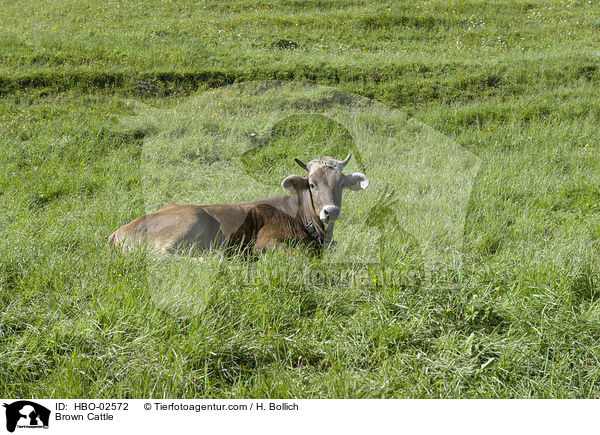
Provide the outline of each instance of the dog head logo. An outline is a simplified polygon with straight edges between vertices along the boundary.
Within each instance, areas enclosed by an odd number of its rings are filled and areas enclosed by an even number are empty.
[[[47,428],[49,423],[50,414],[50,410],[32,401],[26,401],[17,401],[10,404],[2,404],[6,409],[6,425],[8,432],[14,432],[16,427],[33,428]]]
[[[351,281],[367,285],[401,281],[419,283],[433,279],[442,266],[460,269],[465,224],[472,185],[481,165],[478,157],[439,132],[399,111],[372,100],[325,86],[293,82],[246,82],[215,89],[189,98],[172,110],[162,110],[136,104],[136,116],[124,120],[128,129],[142,133],[144,138],[140,162],[146,211],[149,215],[170,202],[189,204],[230,204],[281,193],[281,182],[293,174],[308,175],[308,164],[302,163],[300,172],[294,157],[305,162],[320,156],[330,156],[341,159],[351,153],[352,159],[348,167],[370,177],[373,186],[360,195],[349,195],[344,200],[344,219],[337,223],[333,236],[333,223],[329,222],[327,237],[333,237],[314,268],[291,273],[287,284],[304,280],[311,285],[319,281],[321,268],[341,282]],[[242,285],[271,282],[271,268],[225,260],[217,253],[200,257],[201,268],[196,258],[148,257],[148,280],[154,304],[177,316],[196,316],[220,293],[221,281],[235,279]],[[398,269],[396,260],[405,252],[411,255],[406,271]],[[293,216],[308,214],[286,203],[286,208],[278,210]],[[372,271],[385,269],[385,279],[374,277]],[[408,267],[413,261],[418,267]]]

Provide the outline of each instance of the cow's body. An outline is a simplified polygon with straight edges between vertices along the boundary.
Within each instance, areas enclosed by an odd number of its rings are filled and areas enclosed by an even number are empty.
[[[314,160],[306,164],[296,160],[308,173],[306,177],[292,175],[283,180],[282,186],[291,192],[293,196],[281,195],[256,201],[234,204],[205,205],[201,206],[169,204],[156,212],[142,216],[123,226],[109,236],[109,245],[128,246],[132,244],[145,244],[162,253],[200,251],[211,248],[234,247],[250,248],[257,252],[280,244],[303,243],[318,249],[331,241],[335,221],[341,216],[342,189],[360,190],[367,187],[370,181],[361,173],[342,175],[343,166],[349,161],[350,154],[343,162],[327,157]]]
[[[133,242],[137,244],[146,244],[162,253],[166,253],[227,247],[250,247],[256,251],[265,249],[277,244],[294,243],[303,243],[316,247],[320,245],[318,238],[313,236],[306,228],[303,204],[298,202],[298,196],[280,195],[266,199],[238,204],[199,205],[185,205],[169,204],[158,211],[138,218],[114,232],[109,238],[109,242],[116,246]],[[311,219],[316,220],[314,210]],[[324,234],[324,230],[319,227],[320,234]]]

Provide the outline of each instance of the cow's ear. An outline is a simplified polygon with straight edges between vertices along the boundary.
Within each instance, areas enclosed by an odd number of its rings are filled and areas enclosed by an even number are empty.
[[[290,175],[283,180],[281,184],[283,188],[291,192],[295,193],[299,192],[308,188],[307,178],[296,175]]]
[[[367,188],[370,182],[368,178],[364,174],[356,172],[350,175],[346,175],[345,178],[344,187],[355,191],[359,190],[363,190]]]

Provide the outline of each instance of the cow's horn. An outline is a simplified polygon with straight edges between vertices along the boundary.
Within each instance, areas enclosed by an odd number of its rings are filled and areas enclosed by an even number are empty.
[[[348,163],[350,159],[352,154],[350,153],[344,160],[340,162],[341,168],[343,169],[347,163]]]
[[[300,160],[296,158],[294,158],[295,162],[301,167],[305,170],[308,170],[306,164]]]

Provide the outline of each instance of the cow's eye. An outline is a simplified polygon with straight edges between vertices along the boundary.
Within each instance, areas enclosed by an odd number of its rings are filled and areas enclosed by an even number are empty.
[[[311,189],[315,189],[315,185],[313,183],[309,183],[311,184],[309,185]]]

